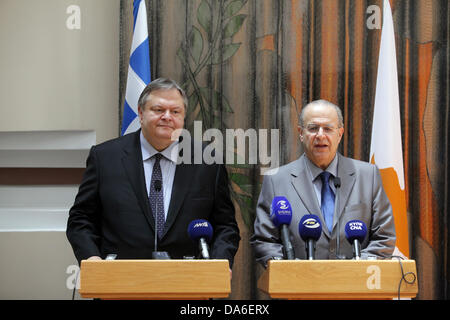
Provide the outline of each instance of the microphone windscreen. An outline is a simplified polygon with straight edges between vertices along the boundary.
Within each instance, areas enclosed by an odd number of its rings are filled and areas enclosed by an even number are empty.
[[[212,239],[213,234],[213,230],[212,226],[207,220],[201,219],[196,219],[198,220],[193,220],[189,225],[187,230],[190,238],[195,241],[197,241],[201,238],[205,238],[208,242]]]
[[[348,241],[352,244],[354,240],[359,240],[360,244],[365,239],[367,232],[367,228],[365,223],[359,220],[350,220],[345,226],[345,235]]]
[[[305,241],[309,240],[310,239],[317,241],[320,237],[322,232],[322,226],[319,217],[315,215],[309,214],[305,214],[301,219],[299,223],[299,233],[301,238]]]
[[[335,177],[334,180],[335,189],[336,188],[340,188],[341,186],[341,179],[339,177]]]
[[[283,196],[276,196],[273,200],[271,206],[270,214],[270,218],[274,224],[277,228],[283,225],[290,225],[292,218],[292,209],[290,204],[288,200]]]

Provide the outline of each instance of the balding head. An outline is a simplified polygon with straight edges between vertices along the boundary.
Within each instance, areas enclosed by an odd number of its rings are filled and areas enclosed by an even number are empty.
[[[344,131],[342,114],[339,107],[325,100],[318,100],[310,103],[303,108],[300,115],[298,131],[306,156],[318,167],[324,170],[328,167],[336,155],[337,149]]]
[[[336,111],[338,119],[338,123],[339,127],[343,127],[344,125],[342,113],[341,109],[336,105],[326,100],[320,99],[321,100],[316,100],[311,102],[302,108],[299,118],[299,124],[303,129],[305,124],[304,121],[305,111],[306,113],[307,109],[313,106],[319,105],[328,106],[332,107]]]

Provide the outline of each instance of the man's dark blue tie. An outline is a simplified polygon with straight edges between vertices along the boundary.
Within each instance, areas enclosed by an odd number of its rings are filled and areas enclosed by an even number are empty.
[[[156,228],[159,240],[162,236],[164,231],[165,220],[164,209],[164,199],[162,187],[162,174],[160,165],[160,161],[162,156],[159,152],[153,156],[155,158],[155,162],[153,166],[150,189],[149,199],[151,207],[152,212],[155,218],[155,212],[156,214],[156,220],[157,224]]]
[[[330,234],[332,230],[333,220],[335,201],[335,195],[331,188],[329,183],[330,173],[324,170],[320,175],[322,181],[321,200],[321,210],[325,220],[325,222],[330,232]]]

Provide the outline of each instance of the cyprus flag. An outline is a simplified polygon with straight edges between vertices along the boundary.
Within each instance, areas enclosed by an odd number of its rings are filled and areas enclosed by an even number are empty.
[[[379,57],[372,131],[370,153],[370,162],[376,164],[380,170],[384,188],[393,208],[396,232],[397,236],[396,251],[394,254],[398,254],[398,250],[407,257],[409,257],[408,223],[407,218],[405,191],[405,183],[403,165],[401,130],[398,88],[395,40],[392,15],[390,5],[388,0],[384,0],[382,33]]]

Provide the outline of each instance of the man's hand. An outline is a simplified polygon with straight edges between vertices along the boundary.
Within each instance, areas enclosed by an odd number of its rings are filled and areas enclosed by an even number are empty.
[[[98,256],[92,256],[87,259],[88,260],[102,260],[102,258]]]

